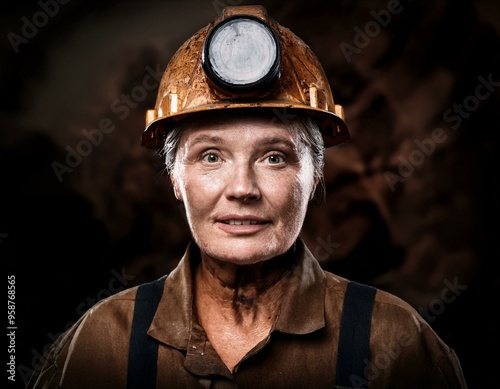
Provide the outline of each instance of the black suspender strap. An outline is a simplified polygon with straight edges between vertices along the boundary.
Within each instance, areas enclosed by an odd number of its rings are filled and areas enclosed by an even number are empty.
[[[148,336],[147,332],[155,313],[163,292],[163,288],[166,275],[157,280],[140,285],[137,290],[130,339],[128,363],[127,389],[152,389],[156,387],[157,364],[158,344],[155,340]]]
[[[350,281],[347,286],[345,296],[341,322],[337,364],[337,386],[347,387],[366,388],[368,385],[367,377],[364,376],[368,366],[371,319],[373,304],[376,291],[374,287]]]

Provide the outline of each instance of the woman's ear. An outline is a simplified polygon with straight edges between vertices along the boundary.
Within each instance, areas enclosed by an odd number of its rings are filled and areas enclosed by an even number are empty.
[[[169,176],[173,187],[174,194],[176,199],[180,201],[183,201],[182,194],[180,190],[179,191],[179,186],[178,181],[173,173],[171,172]]]
[[[315,176],[309,200],[312,201],[313,199],[314,198],[318,183],[319,183],[319,178]]]

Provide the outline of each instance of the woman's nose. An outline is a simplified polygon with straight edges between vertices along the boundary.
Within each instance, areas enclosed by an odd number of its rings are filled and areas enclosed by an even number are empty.
[[[257,182],[254,170],[248,164],[234,165],[233,170],[230,175],[229,174],[225,192],[226,197],[230,200],[236,200],[248,202],[260,199],[261,195]]]

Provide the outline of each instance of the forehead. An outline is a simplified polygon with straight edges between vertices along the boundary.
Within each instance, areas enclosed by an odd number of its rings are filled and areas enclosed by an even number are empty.
[[[192,118],[184,123],[181,138],[181,143],[189,142],[195,139],[199,139],[202,134],[212,133],[210,135],[222,141],[227,140],[235,140],[243,144],[250,144],[259,139],[281,139],[285,141],[297,144],[299,140],[298,133],[298,125],[293,125],[293,121],[287,121],[279,120],[275,115],[269,114],[253,114],[248,112],[240,113],[229,112],[225,115],[222,111],[216,114],[204,115]],[[201,139],[206,138],[208,141],[208,137],[201,137]]]

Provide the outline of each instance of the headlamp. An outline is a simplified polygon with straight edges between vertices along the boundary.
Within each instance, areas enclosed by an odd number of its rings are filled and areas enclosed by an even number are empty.
[[[205,73],[215,85],[225,91],[241,94],[247,94],[251,92],[258,92],[270,87],[279,77],[281,54],[279,42],[273,30],[263,21],[255,17],[245,15],[231,17],[216,25],[206,38],[202,52],[202,62]]]

